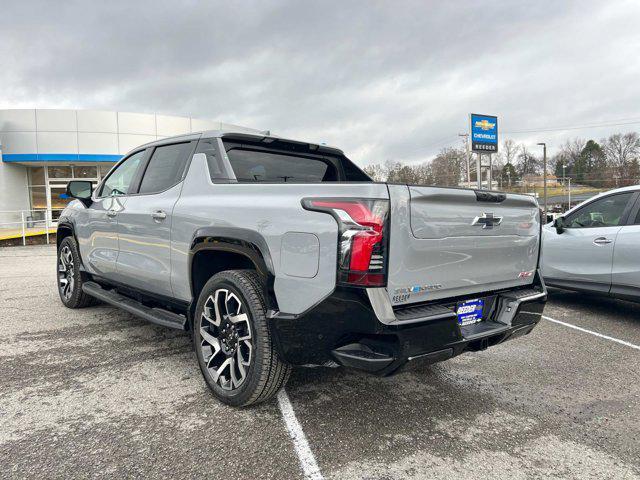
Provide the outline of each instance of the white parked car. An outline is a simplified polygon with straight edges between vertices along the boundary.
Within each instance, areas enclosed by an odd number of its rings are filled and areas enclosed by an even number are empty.
[[[541,266],[544,279],[547,285],[571,290],[598,293],[627,300],[640,301],[640,185],[612,190],[598,195],[582,203],[543,227],[543,236]]]

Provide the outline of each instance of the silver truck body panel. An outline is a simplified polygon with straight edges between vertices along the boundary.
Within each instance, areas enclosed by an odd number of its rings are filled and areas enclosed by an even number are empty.
[[[534,198],[510,194],[503,203],[478,202],[473,190],[397,185],[389,185],[392,208],[388,288],[391,304],[398,305],[461,296],[469,296],[477,293],[532,284],[538,258],[539,230],[538,208]],[[489,212],[502,219],[500,224],[490,229],[474,223],[475,218]]]
[[[333,292],[336,284],[337,240],[338,231],[336,222],[330,215],[304,210],[301,205],[301,199],[308,197],[335,197],[388,198],[386,185],[373,183],[271,184],[224,184],[211,182],[206,159],[195,154],[185,180],[181,195],[173,210],[172,263],[172,284],[175,296],[186,301],[191,299],[188,278],[188,255],[195,230],[206,227],[219,228],[223,237],[226,229],[246,229],[257,233],[264,238],[273,267],[275,277],[274,288],[280,311],[289,314],[300,314],[317,304]],[[283,270],[282,266],[286,261],[282,259],[282,238],[289,232],[299,232],[314,235],[319,241],[319,255],[316,275],[310,278]]]
[[[117,218],[106,214],[110,211],[115,212],[121,212],[127,199],[123,197],[109,197],[95,200],[90,208],[86,208],[78,201],[71,202],[68,207],[64,210],[63,215],[68,215],[75,218],[78,229],[76,233],[82,258],[85,260],[85,266],[93,273],[99,274],[110,279],[114,280],[119,247],[117,229]]]
[[[148,289],[151,284],[155,293],[171,297],[174,293],[171,284],[171,242],[173,218],[172,212],[182,189],[182,184],[178,184],[163,192],[148,195],[142,194],[128,196],[126,203],[117,216],[119,249],[115,279],[120,282],[141,289]]]
[[[472,296],[477,293],[532,284],[537,263],[539,239],[539,219],[536,201],[529,197],[510,194],[503,204],[478,202],[472,190],[407,186],[368,182],[320,183],[256,183],[212,182],[205,154],[195,154],[190,160],[182,181],[162,193],[125,195],[100,199],[94,195],[91,207],[87,208],[78,201],[71,202],[62,215],[72,219],[83,259],[88,272],[126,285],[186,302],[192,301],[190,282],[190,254],[197,232],[206,231],[208,236],[232,237],[238,232],[245,232],[254,238],[274,279],[274,292],[281,313],[295,315],[304,313],[332,294],[336,288],[338,225],[330,214],[302,209],[301,201],[306,197],[390,199],[390,214],[387,297],[392,306],[460,296]],[[473,220],[487,213],[502,217],[502,222],[489,230]],[[208,132],[202,138],[216,137],[221,148],[225,132]],[[229,161],[222,147],[220,156],[229,170]],[[197,139],[200,134],[180,137],[180,141]],[[149,145],[170,144],[170,138]],[[318,146],[319,150],[340,152],[328,147]],[[158,211],[165,215],[160,219],[154,216]]]

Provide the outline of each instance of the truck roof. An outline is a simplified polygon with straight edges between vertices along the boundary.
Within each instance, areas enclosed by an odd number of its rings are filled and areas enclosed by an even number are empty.
[[[250,129],[239,128],[235,129],[207,130],[174,136],[161,139],[146,143],[137,148],[164,144],[183,139],[186,140],[192,140],[198,138],[223,138],[241,141],[243,140],[257,142],[271,143],[277,140],[282,142],[302,144],[307,145],[311,150],[333,154],[344,155],[344,152],[338,148],[326,145],[286,138],[271,134],[270,131],[262,131]]]

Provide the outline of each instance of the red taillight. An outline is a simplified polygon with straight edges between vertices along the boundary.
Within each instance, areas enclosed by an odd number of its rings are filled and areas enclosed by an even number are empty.
[[[302,201],[305,209],[329,213],[335,217],[339,226],[338,265],[338,280],[343,283],[366,286],[384,286],[386,282],[386,253],[387,249],[385,232],[387,223],[389,204],[388,200],[358,199],[306,199]]]

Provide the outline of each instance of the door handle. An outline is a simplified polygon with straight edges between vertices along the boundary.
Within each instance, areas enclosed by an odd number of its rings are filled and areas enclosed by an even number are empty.
[[[604,245],[612,243],[612,240],[605,237],[598,237],[592,242],[596,245]]]
[[[156,210],[158,211],[155,211],[151,214],[153,219],[159,221],[161,221],[165,219],[167,215],[166,212],[165,212],[161,210]]]
[[[117,215],[117,211],[113,210],[107,210],[106,215],[111,218],[113,218]]]

